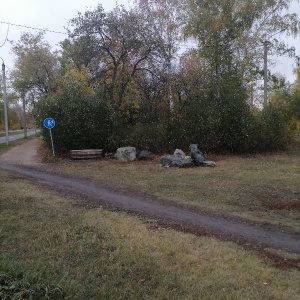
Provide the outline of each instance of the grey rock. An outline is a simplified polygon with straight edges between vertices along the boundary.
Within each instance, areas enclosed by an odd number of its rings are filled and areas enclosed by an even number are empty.
[[[193,163],[197,166],[200,166],[204,164],[202,163],[206,160],[202,152],[198,149],[198,145],[196,144],[192,144],[189,146],[190,154],[191,158]]]
[[[198,149],[198,145],[196,144],[192,144],[189,146],[190,154],[193,163],[197,166],[216,166],[215,162],[211,161],[207,161],[202,152]]]
[[[160,158],[160,165],[163,167],[189,167],[193,165],[191,161],[192,160],[190,160],[183,158],[180,157],[176,155],[167,155]]]
[[[120,147],[122,148],[118,148],[115,155],[117,160],[128,162],[136,160],[136,148],[134,147]]]
[[[183,158],[183,159],[186,158],[186,154],[181,150],[179,149],[177,149],[175,150],[173,155]]]

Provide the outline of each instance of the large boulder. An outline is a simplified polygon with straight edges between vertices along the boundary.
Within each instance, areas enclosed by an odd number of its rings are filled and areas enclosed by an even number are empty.
[[[202,152],[198,149],[198,145],[196,144],[191,144],[189,147],[190,155],[193,163],[197,166],[200,166],[204,164],[202,163],[206,160]]]
[[[117,160],[128,162],[136,160],[136,148],[134,147],[122,147],[117,149],[115,156]]]
[[[196,144],[192,144],[189,146],[190,154],[191,158],[194,165],[199,166],[209,166],[213,167],[216,166],[215,162],[211,161],[207,161],[202,152],[198,149],[198,145]]]
[[[160,158],[160,165],[163,167],[189,167],[193,165],[191,161],[187,159],[179,157],[178,155],[167,155]]]

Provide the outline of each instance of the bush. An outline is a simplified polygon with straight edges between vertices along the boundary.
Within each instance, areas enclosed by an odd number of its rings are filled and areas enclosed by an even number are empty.
[[[41,103],[38,110],[39,114],[39,123],[41,124],[46,117],[51,117],[56,121],[56,125],[52,130],[52,134],[56,151],[60,154],[65,154],[74,149],[82,149],[103,148],[107,147],[110,135],[111,125],[111,119],[109,107],[104,103],[100,101],[88,99],[72,99],[72,103],[68,102],[63,98],[59,98],[58,100],[52,101],[48,99]],[[42,126],[42,134],[49,147],[51,147],[51,142],[49,132],[50,131]]]
[[[254,110],[252,116],[252,121],[249,127],[248,137],[247,142],[248,146],[248,152],[257,152],[272,151],[283,150],[287,148],[293,141],[296,127],[296,123],[294,119],[287,111],[281,108],[277,107],[273,105],[269,105],[267,108],[262,111]]]
[[[57,153],[62,155],[66,154],[73,149],[80,149],[103,148],[107,147],[111,134],[112,114],[109,105],[104,102],[94,90],[89,87],[88,82],[88,77],[85,71],[75,71],[71,69],[61,80],[58,84],[58,88],[56,92],[48,95],[37,104],[35,112],[38,122],[42,129],[42,134],[48,145],[51,149],[51,142],[49,132],[43,125],[43,120],[48,117],[52,117],[56,121],[56,125],[52,130],[52,134],[55,148]]]
[[[208,91],[200,91],[187,101],[184,107],[176,108],[171,113],[167,102],[162,98],[159,111],[137,105],[137,101],[128,102],[124,109],[117,112],[113,110],[109,101],[103,100],[96,90],[90,88],[86,70],[76,71],[70,69],[60,81],[57,90],[40,101],[36,108],[36,112],[43,135],[50,149],[52,147],[48,130],[43,127],[42,122],[47,116],[56,119],[56,125],[52,132],[56,154],[66,155],[71,149],[81,149],[100,148],[107,151],[113,151],[122,146],[133,146],[139,149],[147,148],[153,152],[159,153],[172,151],[176,148],[187,150],[190,143],[196,143],[204,152],[246,153],[279,150],[285,148],[292,140],[295,128],[292,116],[286,107],[271,105],[263,111],[251,110],[247,102],[247,94],[241,83],[236,76],[225,76],[221,82],[220,95],[216,95]],[[135,105],[131,111],[130,102]]]

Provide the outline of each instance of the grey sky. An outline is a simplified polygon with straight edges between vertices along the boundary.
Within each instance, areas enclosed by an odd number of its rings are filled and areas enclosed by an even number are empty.
[[[120,0],[116,1],[110,0],[84,0],[43,0],[0,0],[0,22],[8,22],[36,28],[48,29],[54,31],[65,32],[64,27],[68,25],[68,21],[73,17],[76,16],[78,11],[83,12],[88,8],[94,8],[99,2],[107,12],[118,4],[123,4],[127,6],[132,4],[132,0]],[[295,75],[293,75],[293,60],[289,58],[275,58],[277,62],[276,71],[287,77],[288,80],[293,82],[295,79]],[[10,43],[6,42],[4,46],[0,48],[0,56],[4,60],[8,70],[13,67],[13,63],[12,56],[10,52]],[[10,25],[8,33],[8,40],[19,41],[21,32],[34,31],[29,29]],[[51,45],[55,48],[58,43],[64,39],[66,35],[48,32],[45,36]],[[2,45],[5,39],[7,33],[8,25],[0,23],[0,45]],[[298,36],[297,40],[293,39],[287,40],[288,44],[296,47],[296,53],[300,56],[300,39]],[[300,16],[300,5],[299,1],[295,0],[291,7],[291,12],[297,12]]]
[[[127,0],[119,0],[117,1],[111,0],[46,0],[42,1],[38,0],[0,0],[0,22],[6,22],[35,28],[48,29],[53,31],[64,32],[69,20],[73,17],[76,16],[78,11],[83,12],[88,8],[95,8],[99,2],[107,12],[116,6],[116,3],[120,4],[129,5]],[[10,51],[11,45],[7,41],[4,46],[0,48],[0,56],[4,60],[8,70],[13,67],[13,60]],[[8,40],[18,41],[22,32],[35,31],[27,28],[9,25]],[[62,34],[46,32],[45,39],[55,48],[58,43],[68,36]],[[0,45],[2,45],[5,39],[7,33],[8,25],[0,23]]]

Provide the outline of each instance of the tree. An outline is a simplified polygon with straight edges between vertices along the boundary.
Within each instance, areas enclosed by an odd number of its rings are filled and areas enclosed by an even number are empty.
[[[8,110],[8,127],[11,129],[19,129],[20,127],[20,120],[14,109],[17,105],[17,101],[18,99],[17,95],[13,89],[12,88],[11,78],[10,73],[6,74],[6,98]],[[5,126],[4,110],[3,91],[3,86],[2,73],[0,76],[0,130],[4,130]]]
[[[66,50],[71,54],[71,58],[77,66],[84,64],[90,71],[92,83],[96,86],[103,86],[105,96],[109,99],[115,112],[119,112],[126,94],[127,90],[137,73],[147,69],[147,62],[153,57],[160,47],[161,41],[157,38],[153,27],[148,21],[143,19],[136,9],[126,10],[122,7],[117,7],[109,13],[105,13],[101,5],[98,5],[95,10],[87,11],[83,14],[79,13],[77,17],[72,19],[70,23],[74,30],[69,32],[70,40],[64,43]],[[81,56],[80,54],[86,52]]]
[[[181,41],[183,36],[182,34],[183,26],[180,11],[182,8],[182,1],[174,0],[135,0],[138,6],[140,14],[144,16],[144,19],[149,19],[155,28],[155,33],[163,42],[161,45],[156,62],[153,67],[161,70],[162,79],[167,84],[170,109],[172,112],[174,107],[174,102],[172,88],[172,73],[174,73],[174,65],[177,64],[178,52],[180,48],[179,42]]]
[[[14,88],[20,95],[22,99],[27,98],[27,102],[33,104],[43,95],[48,93],[56,87],[51,83],[58,76],[58,62],[57,53],[51,51],[49,43],[44,40],[44,33],[40,30],[37,34],[23,33],[20,39],[17,43],[13,44],[12,51],[16,58],[14,69],[12,73],[13,83]]]
[[[288,1],[281,0],[275,4],[272,0],[249,2],[238,0],[187,0],[183,1],[137,0],[138,6],[128,10],[120,5],[107,14],[99,4],[95,9],[80,13],[70,21],[69,38],[62,42],[61,77],[56,82],[56,88],[50,87],[49,92],[45,92],[37,108],[40,121],[49,114],[62,121],[55,127],[60,153],[65,153],[72,148],[98,147],[113,150],[125,144],[133,144],[137,147],[149,147],[156,152],[169,151],[176,147],[186,148],[190,142],[197,143],[206,151],[227,151],[236,152],[264,150],[282,148],[288,140],[288,115],[277,105],[270,105],[270,109],[263,112],[254,112],[248,104],[248,88],[257,77],[261,76],[262,42],[283,29],[289,34],[297,34],[298,26],[296,15],[281,15],[282,9],[287,6]],[[179,61],[178,46],[183,27],[187,36],[194,37],[198,43],[198,47],[183,54]],[[272,47],[280,52],[288,51],[280,41],[273,39]],[[86,126],[74,128],[74,119]],[[274,83],[277,89],[282,86],[274,76]],[[271,139],[267,140],[266,134],[269,130]],[[287,20],[291,21],[285,26]]]
[[[280,36],[279,33],[283,32],[287,35],[297,35],[300,27],[297,14],[290,14],[285,11],[289,6],[291,0],[281,0],[277,1],[269,0],[245,1],[241,0],[222,0],[218,1],[210,0],[186,0],[186,12],[187,25],[185,29],[186,35],[194,37],[198,41],[199,52],[205,61],[210,73],[208,80],[212,83],[214,94],[218,95],[220,88],[220,82],[223,74],[234,72],[238,77],[242,79],[243,84],[249,84],[262,74],[263,57],[262,44],[265,40],[269,41],[269,50],[273,53],[277,53],[282,54],[288,52],[292,53],[293,49],[288,49],[284,42],[279,40]]]

